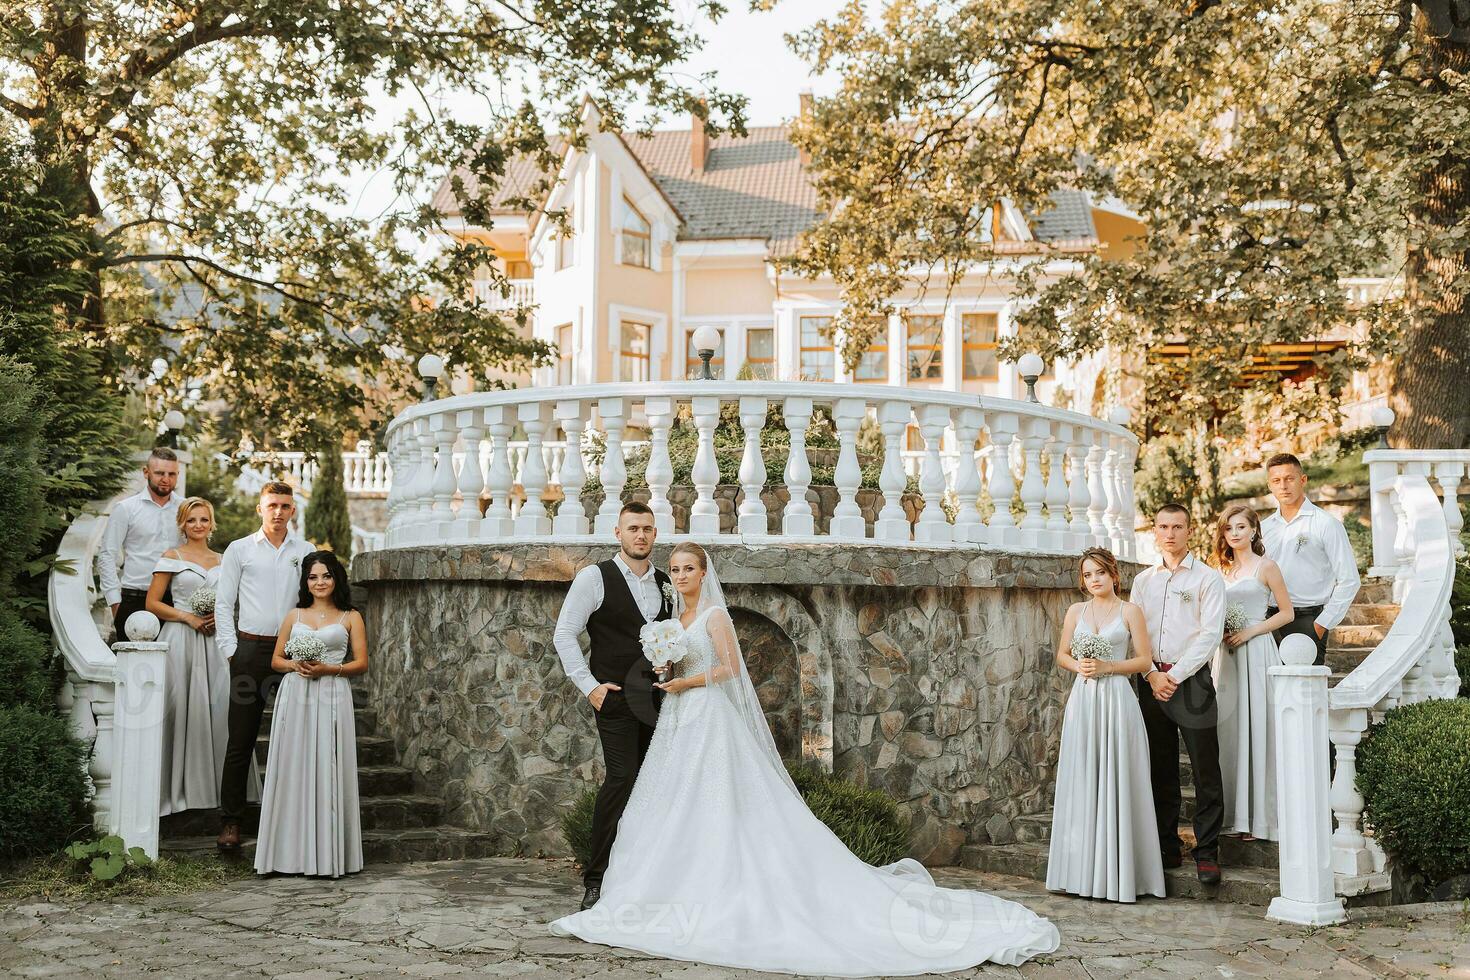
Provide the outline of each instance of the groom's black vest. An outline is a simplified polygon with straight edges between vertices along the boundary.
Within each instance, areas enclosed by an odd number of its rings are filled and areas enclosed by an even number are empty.
[[[626,693],[631,690],[645,692],[651,691],[654,677],[650,664],[643,655],[639,633],[645,622],[620,566],[612,559],[597,565],[602,577],[603,600],[599,608],[589,616],[586,627],[590,640],[589,668],[598,683],[613,683],[621,685]],[[671,619],[672,607],[666,595],[672,587],[668,575],[655,568],[654,576],[660,592],[660,609],[654,621]]]

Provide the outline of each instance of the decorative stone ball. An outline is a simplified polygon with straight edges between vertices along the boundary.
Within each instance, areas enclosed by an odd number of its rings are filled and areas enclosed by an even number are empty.
[[[156,615],[145,610],[136,612],[129,616],[125,624],[124,632],[130,640],[137,642],[147,642],[156,639],[161,629],[160,621]]]
[[[1280,646],[1279,651],[1284,664],[1294,666],[1307,666],[1315,663],[1317,651],[1316,644],[1308,636],[1301,634],[1293,634],[1284,638]]]

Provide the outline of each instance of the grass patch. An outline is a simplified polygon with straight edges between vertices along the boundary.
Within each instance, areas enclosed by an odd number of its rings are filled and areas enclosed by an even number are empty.
[[[86,872],[85,867],[63,854],[55,854],[13,864],[0,871],[0,901],[15,901],[40,898],[47,900],[108,900],[188,893],[220,888],[233,881],[254,877],[253,868],[247,863],[210,857],[162,857],[148,869],[127,874],[112,882],[98,881]]]

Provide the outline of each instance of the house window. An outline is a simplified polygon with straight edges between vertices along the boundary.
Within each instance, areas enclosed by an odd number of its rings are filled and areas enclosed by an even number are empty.
[[[557,383],[561,385],[570,385],[573,380],[573,358],[572,323],[560,325],[556,329],[556,334],[558,350]]]
[[[887,383],[889,376],[889,348],[887,340],[887,325],[885,321],[879,328],[867,350],[861,357],[854,371],[854,381],[862,383]]]
[[[967,313],[962,316],[963,380],[978,380],[997,381],[999,377],[998,359],[997,355],[998,317],[997,313]]]
[[[910,315],[905,318],[907,333],[908,365],[908,380],[913,381],[940,381],[943,376],[943,331],[944,319],[942,315]]]
[[[803,380],[832,381],[835,377],[835,352],[831,333],[833,317],[829,316],[803,316],[799,318],[800,338],[799,377]]]
[[[752,378],[758,380],[773,380],[775,376],[775,340],[773,327],[749,328],[746,333],[747,351],[747,360]]]
[[[647,324],[634,321],[623,320],[620,326],[621,334],[619,380],[625,382],[646,382],[650,380],[651,327]]]
[[[574,214],[571,208],[567,208],[565,213],[566,229],[557,231],[556,248],[556,266],[558,270],[569,268],[575,265],[576,257],[574,226]]]
[[[697,351],[694,346],[694,330],[686,332],[686,378],[691,380],[700,378],[702,374],[702,364]],[[724,379],[725,349],[725,332],[720,330],[720,339],[710,363],[711,374],[718,379]]]
[[[650,268],[652,251],[650,225],[646,219],[626,197],[624,197],[621,236],[622,247],[621,258],[623,264],[645,268]]]

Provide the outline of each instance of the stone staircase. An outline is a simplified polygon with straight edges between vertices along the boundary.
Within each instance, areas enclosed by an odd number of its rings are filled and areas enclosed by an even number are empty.
[[[1266,907],[1279,890],[1279,852],[1275,841],[1247,841],[1221,836],[1220,845],[1223,880],[1218,886],[1201,886],[1188,853],[1193,844],[1192,820],[1195,803],[1192,769],[1186,754],[1181,751],[1180,761],[1183,802],[1180,831],[1186,857],[1182,867],[1165,871],[1167,893],[1172,897],[1194,898]],[[1341,625],[1330,634],[1327,662],[1332,672],[1330,683],[1335,685],[1373,650],[1386,634],[1399,610],[1392,602],[1389,583],[1375,582],[1364,585]],[[1052,814],[1048,812],[1018,817],[1012,824],[1014,840],[967,846],[961,850],[960,863],[965,867],[1045,881]],[[1388,891],[1348,897],[1348,906],[1379,905],[1388,903]]]
[[[417,791],[412,772],[401,765],[392,739],[378,734],[375,709],[361,706],[368,700],[366,692],[354,678],[355,724],[364,863],[375,864],[461,859],[496,855],[504,851],[492,835],[443,824],[443,799]],[[160,818],[161,853],[176,855],[215,853],[219,822],[217,810],[190,810]],[[260,806],[251,803],[242,827],[242,860],[253,861]],[[267,708],[255,752],[263,778],[267,761],[272,711]]]

